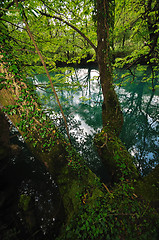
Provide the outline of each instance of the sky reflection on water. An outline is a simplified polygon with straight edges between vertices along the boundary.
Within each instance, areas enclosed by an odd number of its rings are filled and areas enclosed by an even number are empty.
[[[133,83],[125,82],[123,86],[120,86],[119,81],[115,88],[120,101],[124,116],[124,125],[121,134],[121,138],[131,155],[135,157],[137,165],[142,173],[146,174],[159,162],[158,158],[159,152],[159,99],[159,94],[149,89],[150,84],[146,82],[142,82],[141,73],[140,71],[139,75]],[[69,122],[71,136],[78,141],[78,149],[86,159],[91,169],[97,171],[101,166],[97,155],[92,148],[93,135],[102,128],[101,109],[102,99],[103,99],[99,82],[99,74],[97,69],[85,68],[80,69],[75,69],[74,73],[71,76],[67,77],[67,82],[68,86],[62,84],[58,86],[57,82],[54,83],[66,116],[71,121],[71,125]],[[42,102],[46,108],[59,111],[53,95],[50,89],[44,90],[37,88],[37,91],[40,96],[46,97]],[[47,83],[47,79],[42,75],[37,75],[33,82],[37,85]],[[74,88],[69,84],[74,83]],[[121,71],[119,75],[123,74]],[[61,121],[59,125],[61,127]]]

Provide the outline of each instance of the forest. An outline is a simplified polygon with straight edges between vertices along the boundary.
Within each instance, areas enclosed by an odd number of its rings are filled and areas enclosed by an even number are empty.
[[[104,240],[159,239],[159,144],[158,140],[159,118],[159,0],[34,0],[5,0],[0,2],[0,239],[5,240],[60,240],[69,239],[94,240],[99,239]]]

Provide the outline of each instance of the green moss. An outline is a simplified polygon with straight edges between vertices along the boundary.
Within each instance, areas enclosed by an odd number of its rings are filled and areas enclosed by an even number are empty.
[[[67,221],[68,223],[73,216],[73,215],[78,212],[79,208],[85,203],[83,202],[89,202],[89,203],[93,202],[96,198],[103,195],[101,190],[99,186],[100,186],[100,184],[99,180],[94,173],[90,170],[83,168],[83,173],[79,175],[70,166],[66,165],[61,171],[60,175],[58,175],[57,180],[59,187],[60,192],[63,199],[63,203],[67,214]]]
[[[112,131],[111,125],[110,127],[108,123],[108,125],[102,129],[101,133],[95,136],[94,142],[97,148],[99,155],[100,155],[103,162],[112,177],[112,181],[120,181],[118,180],[122,177],[127,178],[138,178],[138,173],[136,168],[134,164],[133,165],[133,160],[132,158],[121,141],[116,135],[115,131]]]
[[[86,201],[86,204],[82,204],[77,213],[76,212],[71,220],[61,234],[58,239],[62,240],[67,239],[71,240],[78,239],[82,240],[89,239],[123,239],[127,240],[140,239],[152,239],[157,240],[158,228],[159,225],[158,216],[153,208],[152,210],[147,203],[142,201],[134,196],[131,186],[124,182],[116,186],[113,192],[101,197],[96,197],[93,201],[91,205],[89,201]]]
[[[20,194],[19,206],[25,211],[27,211],[29,209],[29,205],[31,198],[30,196],[23,194],[21,196]]]
[[[143,198],[144,199],[150,202],[153,207],[159,208],[159,165],[154,169],[153,169],[151,173],[144,177],[139,180],[135,185],[136,194]]]
[[[107,91],[105,98],[105,102],[104,100],[102,108],[102,113],[103,125],[104,127],[109,125],[109,129],[111,126],[112,131],[115,131],[116,135],[119,136],[123,123],[123,115],[121,110],[120,105],[116,92],[115,92],[113,87]]]

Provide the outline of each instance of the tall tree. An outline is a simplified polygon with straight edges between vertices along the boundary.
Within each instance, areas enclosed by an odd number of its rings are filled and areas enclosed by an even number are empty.
[[[113,87],[112,70],[112,61],[110,49],[110,28],[112,24],[113,20],[111,17],[112,15],[112,4],[114,4],[114,1],[106,0],[102,0],[104,1],[97,0],[95,4],[96,4],[97,18],[97,37],[98,41],[97,50],[97,60],[99,68],[100,78],[104,99],[102,108],[103,126],[109,125],[111,126],[113,130],[115,130],[117,134],[119,134],[122,126],[123,120],[123,119],[118,99]]]

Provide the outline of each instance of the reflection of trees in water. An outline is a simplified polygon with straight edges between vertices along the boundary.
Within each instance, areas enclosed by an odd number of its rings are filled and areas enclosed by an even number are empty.
[[[72,130],[73,130],[70,134],[72,143],[78,152],[79,152],[86,162],[87,166],[98,176],[102,179],[102,181],[108,182],[109,177],[108,174],[107,169],[103,165],[98,155],[93,142],[95,129],[92,128],[93,132],[89,134],[82,129],[81,127],[81,123],[82,122],[75,120],[73,116],[72,119],[69,119],[69,123],[70,121],[72,125]]]
[[[74,109],[79,115],[81,119],[82,120],[91,127],[92,127],[95,132],[97,129],[102,127],[102,121],[101,117],[102,111],[101,107],[97,106],[92,106],[85,104],[79,104],[79,105],[78,109]]]
[[[158,138],[159,126],[157,122],[158,114],[157,104],[155,92],[149,91],[149,84],[142,82],[144,74],[148,77],[149,72],[139,72],[136,80],[132,84],[128,83],[123,87],[117,89],[120,101],[122,105],[125,117],[125,121],[121,135],[122,140],[126,143],[126,146],[135,157],[138,163],[139,167],[145,175],[153,166],[158,163],[158,157],[159,153],[158,146]],[[76,147],[85,157],[90,165],[98,165],[96,157],[92,150],[92,135],[90,131],[96,132],[98,128],[102,127],[101,111],[102,96],[100,87],[97,79],[91,80],[92,74],[95,69],[90,68],[88,69],[76,69],[73,75],[69,77],[69,81],[74,85],[78,86],[78,88],[71,87],[58,87],[58,93],[66,115],[69,121],[69,127],[71,130],[71,134],[75,141],[76,138]],[[53,94],[49,94],[49,88],[46,92],[42,91],[43,96],[45,96],[46,102],[44,105],[46,110],[46,105],[54,110],[58,110]],[[58,125],[64,133],[63,119],[62,121],[59,116],[55,119],[55,123],[59,117]],[[83,131],[81,126],[85,124],[85,128]],[[87,135],[85,134],[85,130],[87,131]],[[97,76],[99,74],[93,74]]]
[[[128,99],[126,96],[122,102],[122,107],[123,105],[125,119],[123,129],[121,134],[121,138],[123,142],[124,142],[126,146],[135,157],[137,161],[138,167],[142,170],[143,174],[147,174],[150,169],[155,166],[158,162],[158,156],[159,152],[158,147],[158,130],[157,119],[158,115],[157,110],[157,102],[154,106],[153,101],[155,96],[153,91],[150,96],[144,95],[144,91],[145,83],[139,83],[134,85],[134,89],[132,91]]]

